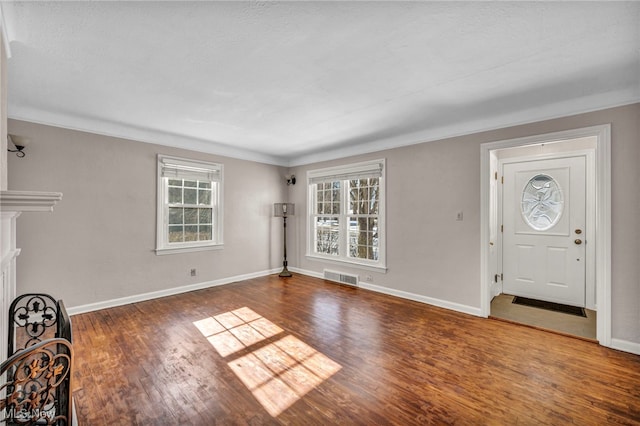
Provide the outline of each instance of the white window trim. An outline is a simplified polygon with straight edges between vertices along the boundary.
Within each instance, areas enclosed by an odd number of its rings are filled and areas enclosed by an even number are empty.
[[[379,272],[386,272],[386,218],[385,214],[386,208],[386,164],[385,159],[374,160],[307,171],[307,194],[308,198],[307,211],[307,248],[306,257],[312,260],[318,260],[327,261]],[[337,177],[341,179],[352,173],[364,173],[370,170],[380,170],[380,194],[378,218],[379,222],[378,239],[378,260],[359,259],[346,256],[336,256],[320,254],[314,251],[314,226],[312,220],[315,194],[309,188],[312,183],[326,177]],[[348,202],[348,192],[345,188],[342,192],[341,204],[346,206]],[[346,244],[347,233],[344,237],[343,244]]]
[[[224,186],[223,177],[224,176],[222,164],[162,155],[157,155],[157,218],[156,247],[155,251],[157,255],[162,255],[210,250],[219,250],[224,248],[223,239],[223,190]],[[213,173],[219,175],[217,189],[214,201],[214,224],[213,235],[219,236],[215,242],[202,241],[168,244],[168,205],[167,203],[168,191],[163,182],[162,170],[163,166],[168,163],[186,167],[209,170]]]

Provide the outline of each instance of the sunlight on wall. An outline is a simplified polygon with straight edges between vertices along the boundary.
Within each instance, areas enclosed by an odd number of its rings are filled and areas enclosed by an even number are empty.
[[[214,316],[193,323],[224,359],[237,353],[238,357],[228,362],[229,366],[271,416],[276,417],[294,403],[341,369],[340,365],[290,334],[275,341],[275,337],[285,331],[247,307],[238,309]]]

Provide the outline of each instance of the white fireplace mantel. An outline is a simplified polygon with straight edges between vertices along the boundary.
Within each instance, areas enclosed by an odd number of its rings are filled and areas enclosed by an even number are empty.
[[[24,212],[52,212],[54,207],[62,198],[62,193],[54,192],[19,191],[0,191],[0,314],[0,318],[8,318],[9,306],[16,295],[16,258],[20,253],[20,249],[16,247],[16,219]],[[7,352],[8,329],[4,325],[0,330],[0,361],[4,360]]]
[[[34,211],[51,212],[56,203],[62,199],[62,193],[56,192],[19,191],[0,191],[0,211],[5,212],[19,212]]]

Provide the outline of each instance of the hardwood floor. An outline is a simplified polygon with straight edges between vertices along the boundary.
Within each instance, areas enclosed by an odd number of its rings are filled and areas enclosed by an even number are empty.
[[[299,275],[288,279],[270,276],[72,317],[75,355],[74,394],[79,425],[348,424],[503,424],[640,424],[640,356],[608,349],[593,343],[489,319],[484,319]]]

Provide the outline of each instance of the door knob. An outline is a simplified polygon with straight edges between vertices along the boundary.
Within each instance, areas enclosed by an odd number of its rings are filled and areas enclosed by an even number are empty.
[[[575,239],[574,242],[577,246],[578,245],[582,244],[582,240],[580,239]]]
[[[580,229],[576,229],[575,232],[577,234],[581,234],[582,232],[582,230]]]

